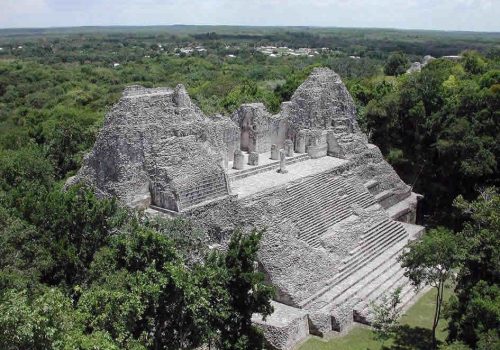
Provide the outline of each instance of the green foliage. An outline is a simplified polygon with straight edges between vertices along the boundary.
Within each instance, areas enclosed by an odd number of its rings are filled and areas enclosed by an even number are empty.
[[[447,313],[450,320],[450,340],[460,340],[472,347],[478,347],[483,346],[487,349],[486,343],[490,340],[494,343],[498,344],[500,324],[500,291],[499,287],[500,255],[500,196],[494,188],[488,188],[483,191],[475,201],[469,202],[460,197],[456,200],[455,204],[468,219],[458,237],[463,248],[460,258],[461,267],[458,274],[454,297]]]
[[[389,56],[384,66],[384,72],[386,75],[395,76],[400,75],[406,72],[406,71],[409,66],[409,60],[403,52],[395,52]]]
[[[407,276],[415,287],[430,286],[437,290],[434,319],[432,327],[432,343],[434,350],[437,346],[436,339],[436,329],[440,319],[443,303],[445,282],[450,279],[453,273],[453,269],[458,266],[457,257],[459,250],[459,246],[452,232],[442,227],[431,230],[423,236],[421,240],[416,241],[410,244],[408,248],[400,257],[402,267],[405,268],[405,276]]]
[[[54,165],[57,178],[64,178],[69,172],[78,170],[84,152],[92,146],[94,141],[94,132],[93,127],[95,120],[75,109],[70,110],[66,109],[63,111],[55,109],[49,119],[42,123],[39,137],[45,144],[47,155]]]
[[[223,259],[219,259],[219,265],[223,263],[227,270],[227,274],[224,286],[229,294],[229,312],[220,325],[220,338],[219,345],[221,349],[263,349],[263,337],[251,323],[252,314],[258,313],[265,317],[273,312],[270,300],[274,293],[274,288],[264,285],[264,275],[256,270],[257,251],[262,232],[254,231],[248,235],[244,235],[240,232],[235,232],[231,239],[228,250]]]
[[[65,192],[55,189],[38,199],[30,205],[29,215],[25,215],[26,221],[37,228],[31,231],[33,235],[25,235],[26,242],[18,242],[19,254],[24,255],[25,261],[30,261],[33,267],[38,266],[41,281],[52,285],[81,283],[85,279],[86,271],[89,267],[95,252],[101,247],[107,244],[113,227],[118,226],[126,218],[126,214],[114,200],[98,200],[90,190],[76,186]],[[50,256],[50,259],[43,259],[44,263],[29,258],[31,252],[25,250],[24,243],[28,246],[35,245],[44,252],[38,254],[43,257]],[[12,237],[12,239],[18,240],[20,238]]]
[[[467,51],[462,54],[462,62],[461,62],[466,72],[470,73],[471,74],[479,74],[483,73],[486,68],[486,64],[485,60],[481,57],[481,55],[476,52],[472,51]]]
[[[38,349],[42,350],[49,349],[65,349],[65,344],[70,334],[76,330],[76,323],[73,317],[72,308],[70,300],[66,297],[57,289],[48,289],[38,296],[34,298],[30,298],[25,291],[5,290],[0,295],[0,348],[7,350],[22,349]]]
[[[36,146],[29,146],[15,151],[11,150],[0,150],[0,205],[10,208],[14,208],[29,215],[33,209],[31,203],[38,200],[39,196],[45,194],[54,183],[53,174],[53,168],[50,163],[44,157],[44,153]]]
[[[371,141],[379,146],[381,150],[405,181],[413,185],[416,191],[424,194],[424,209],[429,216],[433,225],[444,224],[457,228],[456,215],[448,215],[448,211],[442,209],[451,206],[454,198],[460,194],[469,199],[473,198],[477,186],[487,184],[493,185],[498,184],[498,170],[500,125],[497,111],[500,105],[500,96],[493,87],[497,84],[497,75],[494,61],[489,61],[474,52],[473,57],[478,57],[486,63],[485,70],[477,74],[467,73],[463,65],[463,61],[456,62],[440,59],[432,61],[419,73],[404,75],[392,80],[372,78],[358,82],[356,89],[365,126],[371,137]]]
[[[390,297],[384,294],[377,303],[372,302],[370,306],[373,317],[371,324],[373,328],[375,338],[383,343],[387,340],[394,336],[394,334],[398,325],[398,321],[400,317],[401,289],[403,288],[399,287],[391,292]]]
[[[195,245],[188,248],[189,243],[184,236],[192,236],[191,240],[202,239],[191,224],[183,220],[164,222],[158,219],[144,224],[109,200],[99,200],[87,189],[76,186],[64,192],[52,188],[26,217],[0,206],[0,338],[0,347],[8,349],[24,348],[37,349],[191,349],[207,343],[220,344],[221,348],[262,348],[262,336],[251,326],[250,316],[257,311],[267,316],[272,310],[270,304],[272,289],[264,285],[264,276],[253,268],[261,234],[253,233],[245,237],[236,232],[227,253],[212,253],[207,257],[199,242],[199,253]],[[60,287],[47,289],[47,285]]]

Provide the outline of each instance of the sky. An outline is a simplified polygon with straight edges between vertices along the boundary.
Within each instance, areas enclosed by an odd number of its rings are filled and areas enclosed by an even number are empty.
[[[0,28],[52,27],[118,25],[161,25],[184,24],[227,25],[285,26],[367,27],[388,28],[452,30],[483,31],[500,32],[500,0],[301,0],[116,0],[0,0]]]

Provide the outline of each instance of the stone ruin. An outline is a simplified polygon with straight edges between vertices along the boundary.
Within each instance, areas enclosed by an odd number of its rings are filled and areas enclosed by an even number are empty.
[[[275,312],[265,320],[254,314],[254,322],[263,329],[269,344],[275,349],[290,349],[309,334],[324,336],[347,329],[353,322],[370,323],[369,303],[378,301],[383,294],[402,286],[403,305],[410,304],[416,295],[397,260],[405,245],[422,234],[424,228],[416,224],[418,196],[400,179],[375,145],[369,143],[357,124],[354,102],[338,75],[327,68],[316,68],[288,102],[284,102],[278,114],[271,115],[261,103],[244,104],[229,118],[220,116],[206,117],[193,102],[181,84],[174,89],[133,86],[127,88],[119,102],[110,110],[92,150],[85,158],[82,168],[71,182],[87,182],[102,196],[115,196],[127,206],[146,210],[148,214],[172,217],[180,215],[190,219],[207,233],[207,243],[225,246],[233,229],[266,228],[259,253],[258,268],[265,273],[268,282],[276,287]]]

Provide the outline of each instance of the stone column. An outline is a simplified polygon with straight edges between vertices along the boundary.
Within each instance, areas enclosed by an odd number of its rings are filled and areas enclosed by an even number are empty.
[[[285,155],[288,157],[293,157],[294,155],[294,148],[293,141],[289,139],[286,139],[284,143],[284,147]]]
[[[244,168],[244,156],[241,150],[237,150],[234,152],[233,169],[240,170]]]
[[[304,133],[303,132],[299,132],[297,136],[297,140],[296,151],[298,153],[305,153],[306,151],[306,137]]]
[[[248,165],[257,166],[259,163],[259,154],[256,152],[251,152],[248,157]]]
[[[271,149],[271,159],[274,160],[278,160],[280,159],[279,150],[276,144],[272,144]]]
[[[288,172],[286,169],[286,155],[284,150],[282,148],[279,152],[280,160],[280,167],[277,172],[280,173],[284,174]]]

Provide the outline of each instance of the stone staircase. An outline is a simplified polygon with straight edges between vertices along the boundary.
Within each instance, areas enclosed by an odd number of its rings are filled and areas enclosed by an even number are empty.
[[[396,272],[386,277],[380,284],[373,287],[369,286],[367,289],[368,293],[360,295],[360,297],[356,299],[357,301],[353,307],[353,321],[365,324],[370,324],[372,320],[372,316],[370,311],[371,307],[371,303],[377,304],[381,299],[383,295],[389,296],[396,288],[401,287],[401,295],[400,293],[401,303],[399,308],[402,309],[413,299],[416,294],[416,290],[410,282],[408,278],[404,276],[404,271],[399,264],[395,264],[393,268]]]
[[[280,165],[280,161],[275,161],[270,163],[262,165],[254,166],[247,165],[247,168],[236,172],[229,175],[229,178],[231,182],[237,181],[245,178],[251,176],[261,173],[273,170],[278,169]],[[287,158],[286,162],[287,166],[310,159],[310,156],[307,154],[301,154],[291,158]]]
[[[226,179],[224,174],[219,174],[219,175],[208,177],[202,182],[198,183],[197,186],[181,192],[179,194],[179,198],[180,210],[184,210],[190,207],[215,198],[226,196],[229,194],[227,186]]]
[[[300,234],[299,238],[305,241],[312,247],[320,247],[320,237],[327,232],[328,228],[350,216],[353,212],[352,205],[356,204],[363,208],[366,208],[375,203],[373,197],[367,192],[357,192],[355,188],[340,177],[336,177],[330,173],[323,173],[310,178],[298,184],[290,186],[287,190],[289,198],[282,202],[281,214],[295,223],[300,230]]]
[[[331,316],[331,323],[329,330],[341,331],[347,327],[354,321],[369,323],[369,306],[372,301],[376,301],[385,293],[401,285],[405,285],[404,296],[406,303],[412,296],[411,291],[407,290],[408,281],[403,275],[403,271],[397,259],[402,250],[408,241],[408,233],[399,222],[385,219],[370,227],[360,239],[357,247],[352,250],[347,258],[342,261],[342,266],[334,277],[325,284],[316,294],[301,302],[299,306],[317,313]]]

